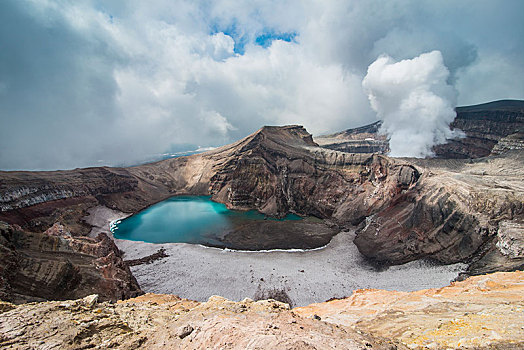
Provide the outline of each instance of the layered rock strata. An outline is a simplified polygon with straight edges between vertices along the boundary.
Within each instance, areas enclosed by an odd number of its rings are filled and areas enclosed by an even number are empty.
[[[500,139],[496,145],[492,148],[492,154],[502,154],[509,151],[524,150],[524,132],[519,132],[507,136]]]
[[[386,135],[380,133],[379,131],[382,124],[380,120],[376,122],[362,127],[348,129],[338,133],[320,136],[314,138],[316,143],[325,148],[350,153],[370,153],[387,154],[389,151],[389,143]]]
[[[81,237],[72,237],[65,226],[57,223],[45,232],[41,233],[26,232],[19,227],[0,222],[0,299],[16,303],[54,299],[62,300],[83,297],[89,294],[98,293],[101,299],[114,301],[137,296],[142,293],[128,266],[124,263],[120,252],[112,240],[106,235],[102,233],[95,238]]]
[[[489,272],[496,266],[497,271],[523,268],[524,261],[519,254],[510,254],[501,248],[507,240],[507,227],[516,227],[512,232],[515,246],[519,246],[524,234],[522,227],[524,220],[524,152],[514,152],[503,157],[486,158],[473,162],[434,160],[419,160],[414,162],[423,174],[415,187],[410,191],[406,192],[402,200],[394,203],[388,208],[366,218],[359,228],[355,243],[364,255],[385,263],[400,263],[423,257],[430,257],[444,263],[463,261],[472,263],[470,272],[475,274]]]

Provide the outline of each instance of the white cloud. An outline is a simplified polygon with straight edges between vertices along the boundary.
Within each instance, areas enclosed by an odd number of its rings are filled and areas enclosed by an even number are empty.
[[[405,0],[381,1],[258,1],[243,2],[224,0],[213,1],[159,0],[145,2],[137,0],[111,1],[88,0],[71,2],[56,0],[39,1],[8,0],[0,2],[0,40],[4,49],[0,51],[0,169],[68,168],[98,164],[101,158],[107,164],[128,164],[182,145],[214,146],[233,141],[267,124],[304,124],[309,131],[318,134],[362,125],[376,119],[361,86],[367,67],[382,53],[398,61],[435,49],[440,50],[452,75],[447,80],[458,89],[459,103],[480,102],[503,97],[523,98],[522,84],[513,77],[522,76],[522,22],[517,15],[523,7],[522,2],[509,0],[502,7],[495,1],[466,0],[461,3]],[[265,49],[254,41],[260,34],[292,33],[293,41],[275,40]],[[504,34],[504,42],[498,45],[500,32]]]
[[[390,142],[391,156],[400,157],[424,157],[432,154],[432,147],[437,144],[445,143],[446,139],[462,135],[457,131],[451,131],[449,125],[454,119],[456,115],[454,111],[456,96],[456,91],[447,82],[449,71],[445,66],[440,51],[432,51],[411,59],[398,62],[387,56],[380,57],[369,66],[367,74],[362,83],[364,88],[367,92],[372,107],[383,122],[381,130],[389,136]]]

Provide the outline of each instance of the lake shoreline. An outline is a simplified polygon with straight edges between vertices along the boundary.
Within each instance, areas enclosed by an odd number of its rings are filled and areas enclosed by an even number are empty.
[[[363,257],[353,243],[354,230],[340,232],[324,247],[312,250],[240,251],[220,249],[185,243],[174,243],[158,244],[114,239],[117,246],[124,253],[124,260],[140,259],[154,254],[163,247],[167,256],[148,263],[132,266],[131,271],[145,292],[172,294],[198,301],[204,301],[213,295],[219,295],[232,300],[241,300],[246,297],[254,299],[283,296],[294,306],[301,306],[334,298],[340,298],[350,295],[356,289],[371,288],[404,291],[410,291],[445,286],[467,268],[465,264],[458,264],[439,266],[426,261],[419,260],[402,265],[386,267],[378,270]],[[98,219],[105,218],[106,228],[110,223],[109,219],[119,219],[113,210],[111,215],[98,215]],[[100,219],[98,225],[104,224]],[[121,218],[127,214],[121,213]]]
[[[230,210],[224,204],[212,201],[210,196],[176,196],[158,203],[123,220],[115,220],[111,227],[111,231],[116,238],[134,241],[159,244],[170,243],[189,243],[225,249],[253,251],[267,250],[306,249],[313,249],[327,245],[338,231],[329,225],[324,220],[308,217],[301,217],[294,214],[289,214],[282,218],[270,218],[265,215],[254,210],[244,211]],[[119,217],[117,212],[112,218]]]

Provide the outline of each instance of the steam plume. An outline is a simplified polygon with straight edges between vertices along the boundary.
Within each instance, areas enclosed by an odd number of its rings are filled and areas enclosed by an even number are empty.
[[[380,57],[368,67],[367,74],[362,83],[370,101],[372,107],[383,122],[381,130],[389,136],[390,142],[391,156],[398,157],[423,157],[433,155],[432,147],[438,144],[445,143],[447,139],[463,135],[462,131],[451,131],[449,125],[455,117],[456,92],[452,86],[447,83],[449,72],[443,62],[441,51],[433,51],[421,55],[412,59],[395,62],[391,57],[385,56]]]

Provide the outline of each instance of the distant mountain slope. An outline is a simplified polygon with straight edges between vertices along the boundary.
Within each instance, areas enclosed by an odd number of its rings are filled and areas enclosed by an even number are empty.
[[[454,159],[477,158],[489,155],[500,139],[516,133],[524,131],[524,101],[518,100],[502,100],[471,106],[456,107],[457,117],[450,125],[452,129],[459,129],[465,132],[466,138],[450,140],[445,144],[434,146],[435,157],[440,158],[450,158]],[[385,136],[378,133],[382,122],[378,121],[365,126],[350,129],[334,134],[315,137],[314,141],[325,148],[351,153],[375,153],[386,154],[389,150],[389,145]]]
[[[452,122],[450,127],[462,130],[466,133],[466,138],[450,140],[447,144],[438,145],[434,148],[436,156],[440,158],[476,158],[488,156],[499,140],[505,137],[524,130],[524,101],[514,100],[502,100],[473,106],[457,107],[457,118]]]
[[[501,111],[505,110],[511,112],[524,112],[524,100],[511,100],[507,99],[505,100],[499,100],[481,104],[466,106],[457,107],[456,109],[457,113],[467,112],[482,111]]]

